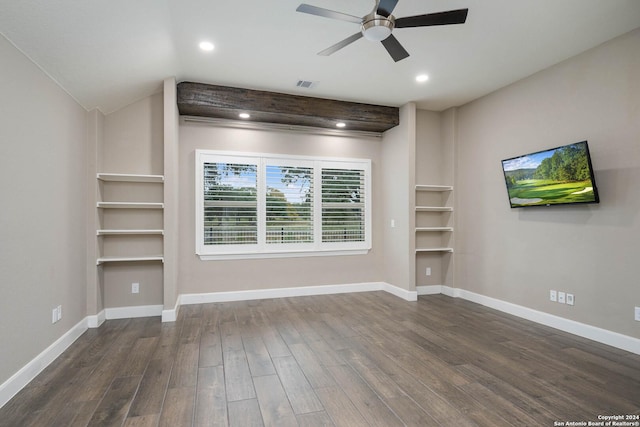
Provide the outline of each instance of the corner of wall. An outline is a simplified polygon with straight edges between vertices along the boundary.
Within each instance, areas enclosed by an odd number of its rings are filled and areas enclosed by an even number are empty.
[[[416,106],[413,102],[400,107],[400,124],[384,133],[382,139],[382,183],[383,213],[384,281],[394,286],[411,291],[415,291],[414,269],[412,258],[413,249],[412,244],[412,196],[415,183],[415,164],[414,160],[416,140]]]
[[[103,297],[100,284],[100,271],[96,266],[96,260],[99,256],[95,234],[98,227],[98,215],[95,208],[98,201],[98,191],[96,177],[100,167],[100,153],[102,149],[104,132],[104,115],[97,108],[87,112],[87,129],[86,144],[87,148],[86,171],[87,188],[86,261],[86,315],[95,316],[103,310]]]
[[[179,305],[178,276],[177,260],[178,256],[178,199],[179,193],[178,178],[179,172],[178,164],[179,154],[178,150],[179,136],[179,113],[177,107],[177,89],[175,76],[164,80],[164,206],[164,236],[163,251],[164,255],[163,282],[163,302],[164,308],[162,316],[164,321],[171,316],[175,319]]]

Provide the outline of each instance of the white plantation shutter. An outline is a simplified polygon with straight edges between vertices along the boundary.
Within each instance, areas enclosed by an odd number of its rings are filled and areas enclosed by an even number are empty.
[[[351,169],[323,168],[321,173],[322,179],[322,242],[363,242],[365,238],[365,192],[365,171],[361,169]]]
[[[257,218],[257,165],[244,163],[231,163],[218,162],[214,163],[204,163],[203,167],[204,181],[203,195],[204,201],[204,245],[229,245],[256,244],[258,235]]]
[[[314,236],[313,211],[313,167],[292,166],[288,164],[276,164],[272,161],[268,161],[265,168],[266,176],[266,244],[312,243]]]
[[[227,259],[251,257],[362,254],[371,249],[370,160],[283,156],[217,152],[196,150],[196,253],[203,259]]]

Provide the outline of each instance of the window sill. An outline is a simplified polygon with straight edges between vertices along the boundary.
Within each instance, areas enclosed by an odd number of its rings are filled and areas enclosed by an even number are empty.
[[[336,250],[318,251],[276,252],[254,253],[236,253],[214,254],[197,254],[202,261],[236,260],[249,259],[262,259],[285,258],[307,257],[328,256],[338,256],[361,255],[365,255],[369,253],[369,249],[357,249],[353,250]]]

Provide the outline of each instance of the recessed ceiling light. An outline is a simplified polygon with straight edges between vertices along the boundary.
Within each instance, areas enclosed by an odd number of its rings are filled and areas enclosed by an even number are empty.
[[[246,119],[250,118],[250,114],[248,113],[240,113],[239,116],[240,118],[245,119]]]
[[[208,52],[213,50],[214,49],[214,45],[211,42],[203,41],[199,44],[200,49]]]
[[[336,122],[336,127],[341,128],[342,128],[346,127],[346,123],[342,122],[338,122],[337,124]]]
[[[416,77],[416,81],[420,83],[423,83],[429,80],[429,76],[426,74],[421,74],[417,76]]]

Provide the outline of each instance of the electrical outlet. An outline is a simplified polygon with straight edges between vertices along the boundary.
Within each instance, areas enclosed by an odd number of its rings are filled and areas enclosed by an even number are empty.
[[[635,307],[635,319],[636,321],[640,321],[640,307]]]
[[[57,315],[57,319],[59,322],[62,318],[62,306],[60,305],[56,307]]]
[[[54,324],[58,321],[57,316],[57,308],[53,308],[55,309],[52,309],[52,324]]]
[[[132,283],[131,292],[136,294],[139,293],[139,283]]]
[[[555,302],[557,302],[557,291],[555,290],[550,290],[550,301]]]
[[[395,220],[393,219],[391,219],[390,224],[391,228],[395,228]]]
[[[574,304],[574,295],[569,293],[567,293],[566,296],[566,304],[569,305],[573,306]]]
[[[566,296],[565,292],[559,291],[558,294],[558,303],[563,304],[565,304],[566,300]]]
[[[431,269],[432,268],[428,267],[426,269],[426,276],[431,276]]]

